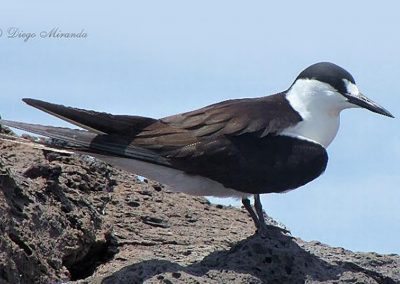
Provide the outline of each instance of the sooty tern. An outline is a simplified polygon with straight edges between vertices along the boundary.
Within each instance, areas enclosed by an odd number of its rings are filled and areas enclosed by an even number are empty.
[[[110,114],[62,106],[33,99],[23,99],[30,105],[85,129],[77,130],[2,120],[1,124],[72,143],[80,147],[79,152],[88,154],[111,164],[170,186],[176,190],[195,195],[242,198],[243,205],[247,209],[260,232],[265,233],[266,228],[259,195],[263,193],[283,192],[297,188],[315,179],[324,172],[328,159],[326,149],[335,137],[339,127],[339,114],[343,109],[359,107],[387,116],[393,117],[388,111],[360,93],[351,74],[342,68],[332,63],[323,62],[312,65],[301,72],[287,91],[265,97],[228,100],[193,111],[158,119],[145,117]],[[253,209],[248,198],[252,194],[255,198]]]

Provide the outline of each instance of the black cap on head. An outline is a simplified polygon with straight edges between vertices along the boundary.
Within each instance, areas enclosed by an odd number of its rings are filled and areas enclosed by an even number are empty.
[[[322,82],[330,84],[334,88],[341,93],[344,94],[347,92],[345,82],[342,80],[345,79],[355,84],[355,81],[352,75],[347,71],[339,66],[332,63],[326,62],[321,62],[312,65],[307,68],[300,73],[296,79],[296,80],[301,79],[315,79]]]

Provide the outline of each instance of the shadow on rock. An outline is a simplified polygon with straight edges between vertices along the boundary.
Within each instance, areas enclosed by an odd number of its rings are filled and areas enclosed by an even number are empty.
[[[179,277],[182,281],[195,283],[199,280],[207,278],[212,282],[225,281],[232,275],[233,279],[239,283],[244,281],[254,283],[303,283],[307,280],[320,281],[336,281],[347,271],[354,272],[357,268],[331,264],[308,252],[299,246],[292,237],[283,234],[282,230],[276,227],[269,226],[270,234],[265,238],[254,235],[236,244],[229,250],[217,251],[207,256],[201,261],[185,267],[170,261],[158,259],[145,261],[125,267],[101,281],[105,284],[112,283],[141,283],[154,277],[159,280],[166,280],[166,283],[175,282]],[[385,283],[376,279],[378,283]]]

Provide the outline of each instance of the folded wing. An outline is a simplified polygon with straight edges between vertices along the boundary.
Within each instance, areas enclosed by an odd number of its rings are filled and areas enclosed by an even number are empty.
[[[84,148],[84,152],[94,153],[105,156],[112,156],[143,161],[147,163],[182,171],[190,175],[199,175],[218,182],[227,187],[246,192],[259,192],[272,189],[265,189],[259,185],[274,182],[273,178],[266,177],[264,173],[278,173],[276,166],[285,162],[276,160],[279,156],[274,153],[281,149],[280,145],[293,146],[285,140],[278,139],[270,140],[265,138],[273,137],[284,129],[296,123],[302,119],[288,104],[283,93],[267,97],[226,101],[194,111],[158,119],[137,116],[115,115],[62,106],[32,99],[23,99],[26,103],[85,129],[80,130],[7,121],[1,121],[2,124],[49,137],[69,142]],[[263,164],[262,168],[254,169],[259,164]],[[259,188],[255,188],[258,181]]]

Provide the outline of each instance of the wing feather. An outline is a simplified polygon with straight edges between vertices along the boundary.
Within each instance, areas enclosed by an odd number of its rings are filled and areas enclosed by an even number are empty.
[[[302,120],[299,114],[292,109],[282,92],[274,95],[260,98],[230,100],[216,104],[194,111],[168,117],[161,119],[162,122],[171,127],[182,131],[186,130],[192,135],[200,137],[206,136],[229,135],[235,136],[250,133],[262,137],[271,134],[278,133],[284,129]]]
[[[154,119],[146,117],[122,115],[114,115],[106,113],[76,108],[68,107],[62,105],[54,104],[34,99],[26,98],[22,100],[29,105],[55,116],[66,121],[90,131],[97,133],[110,134],[119,134],[123,133],[126,135],[134,136],[147,126],[157,121]]]

